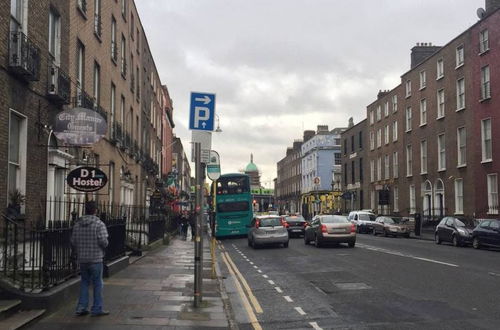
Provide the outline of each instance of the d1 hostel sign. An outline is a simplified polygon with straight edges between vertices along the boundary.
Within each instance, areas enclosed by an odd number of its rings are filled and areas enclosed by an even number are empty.
[[[101,189],[106,185],[108,180],[106,174],[101,170],[97,168],[91,167],[80,167],[71,171],[68,175],[66,180],[68,185],[72,188],[79,191],[86,192],[92,192],[97,191]]]
[[[55,118],[54,133],[58,139],[62,141],[67,145],[91,145],[99,141],[102,137],[106,135],[107,129],[107,124],[105,119],[98,113],[93,110],[84,108],[77,108],[79,107],[60,112]]]

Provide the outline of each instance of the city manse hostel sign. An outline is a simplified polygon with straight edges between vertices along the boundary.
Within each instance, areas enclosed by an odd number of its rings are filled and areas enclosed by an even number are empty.
[[[54,133],[58,139],[62,141],[67,145],[91,145],[99,141],[102,137],[106,135],[107,129],[107,122],[100,114],[93,110],[84,108],[74,108],[69,110],[63,111],[58,114],[55,119]]]
[[[97,191],[101,189],[106,185],[108,180],[106,174],[101,170],[97,168],[91,167],[80,167],[71,171],[68,175],[66,180],[69,186],[74,189],[79,191],[86,192],[92,192]]]

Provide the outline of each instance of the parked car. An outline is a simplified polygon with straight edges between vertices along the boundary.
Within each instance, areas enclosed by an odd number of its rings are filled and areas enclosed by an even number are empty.
[[[451,242],[455,246],[461,246],[472,243],[472,234],[473,228],[465,218],[450,216],[444,217],[436,227],[435,232],[435,244],[441,244],[441,242]]]
[[[410,234],[412,230],[412,226],[410,225],[409,221],[400,217],[384,216],[378,216],[372,226],[373,226],[372,231],[373,235],[382,234],[386,237],[390,235],[395,237],[398,236],[410,237]]]
[[[376,217],[376,216],[373,212],[365,210],[360,210],[362,211],[353,211],[349,213],[348,220],[349,220],[357,226],[357,232],[360,233],[371,233],[373,228],[373,222],[375,221]]]
[[[249,229],[248,234],[248,245],[254,248],[263,245],[283,245],[283,247],[287,248],[289,244],[289,235],[279,216],[270,215],[266,216],[262,216],[254,217],[250,225],[248,225]]]
[[[473,230],[472,235],[472,244],[475,249],[478,249],[484,246],[488,246],[500,248],[500,220],[496,219],[487,219],[481,221],[479,225]]]
[[[315,241],[316,247],[320,247],[326,243],[348,243],[349,247],[354,247],[356,240],[356,225],[349,221],[346,216],[336,215],[316,215],[306,227],[304,237],[304,242],[307,246],[311,241]]]
[[[282,216],[282,220],[289,233],[289,237],[296,236],[304,235],[305,227],[307,223],[302,215],[287,215],[286,216]]]

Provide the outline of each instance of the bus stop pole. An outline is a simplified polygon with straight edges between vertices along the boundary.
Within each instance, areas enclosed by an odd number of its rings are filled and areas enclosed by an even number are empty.
[[[213,198],[212,201],[212,212],[210,221],[211,229],[211,256],[212,262],[211,266],[212,266],[211,278],[214,279],[216,278],[216,268],[215,270],[216,256],[215,250],[216,248],[215,227],[215,223],[216,201],[216,188],[217,180],[214,180],[212,185],[213,185],[212,194]],[[212,217],[214,218],[212,221]]]
[[[196,182],[195,189],[196,200],[195,201],[196,222],[195,249],[195,255],[194,262],[195,260],[194,275],[194,307],[197,308],[201,307],[202,295],[202,274],[203,270],[202,257],[203,250],[202,233],[202,201],[203,197],[202,193],[203,189],[203,177],[201,159],[201,145],[198,141],[194,143],[195,159],[195,178]]]

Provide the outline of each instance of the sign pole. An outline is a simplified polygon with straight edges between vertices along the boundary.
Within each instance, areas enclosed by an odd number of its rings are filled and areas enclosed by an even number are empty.
[[[194,283],[194,307],[197,308],[201,307],[202,295],[202,274],[203,270],[202,257],[203,250],[202,233],[202,200],[203,178],[201,158],[201,145],[198,141],[194,143],[195,159],[196,188],[195,192],[196,196],[195,208],[196,214],[196,224],[195,247],[195,252]]]

